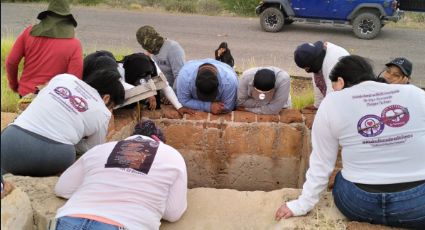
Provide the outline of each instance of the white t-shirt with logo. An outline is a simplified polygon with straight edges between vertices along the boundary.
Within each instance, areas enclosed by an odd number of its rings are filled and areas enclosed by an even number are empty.
[[[97,90],[88,85],[83,81],[72,75],[68,74],[61,74],[54,77],[45,88],[42,89],[37,96],[23,113],[17,117],[13,124],[32,132],[61,143],[72,145],[77,145],[78,151],[85,151],[98,144],[104,143],[107,134],[109,121],[111,117],[111,113],[105,105]]]
[[[345,179],[354,183],[369,184],[392,184],[425,180],[425,92],[416,86],[411,85],[389,84],[367,81],[351,87],[331,93],[324,99],[315,117],[312,132],[312,145],[313,149],[310,158],[310,166],[307,173],[301,196],[296,200],[286,203],[295,215],[302,215],[310,211],[319,200],[319,194],[326,188],[329,177],[333,170],[337,157],[339,144],[342,148],[342,161],[343,165],[342,174]]]
[[[315,97],[314,106],[318,109],[322,101],[325,96],[333,91],[331,80],[329,78],[330,73],[341,57],[349,55],[348,51],[341,47],[329,42],[326,42],[326,54],[323,61],[322,68],[322,72],[326,87],[326,93],[324,96],[323,94],[314,80],[315,79],[312,80],[313,84],[314,96]]]
[[[59,209],[56,218],[72,215],[94,215],[109,219],[119,223],[132,230],[159,229],[161,218],[172,222],[178,220],[187,208],[187,174],[185,162],[179,152],[172,147],[161,142],[157,142],[145,136],[135,135],[123,141],[106,143],[93,148],[85,154],[61,175],[55,187],[55,193],[59,196],[69,199],[65,205]]]

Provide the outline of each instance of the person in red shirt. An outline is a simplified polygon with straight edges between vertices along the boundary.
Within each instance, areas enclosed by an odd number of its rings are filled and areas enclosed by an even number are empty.
[[[75,29],[77,23],[70,11],[68,0],[52,0],[49,4],[47,11],[43,11],[37,17],[41,22],[36,25],[27,27],[18,37],[5,63],[9,86],[13,91],[19,93],[20,97],[36,92],[38,86],[45,84],[56,75],[66,73],[74,75],[82,80],[83,61],[82,48],[79,40],[75,36]],[[23,57],[25,60],[21,77],[18,79],[18,67]]]

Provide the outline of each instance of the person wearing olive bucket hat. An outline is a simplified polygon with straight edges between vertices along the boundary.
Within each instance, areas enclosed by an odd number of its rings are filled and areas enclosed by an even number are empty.
[[[82,79],[83,61],[82,48],[79,40],[75,36],[75,28],[77,24],[76,20],[70,12],[70,8],[68,0],[51,0],[47,10],[40,13],[37,17],[40,21],[38,24],[28,27],[20,34],[12,48],[12,49],[6,60],[5,64],[9,86],[13,91],[18,93],[22,97],[28,94],[36,93],[38,86],[47,84],[55,75],[66,73],[70,74]],[[18,79],[18,67],[23,57],[25,60],[23,67],[22,75]]]

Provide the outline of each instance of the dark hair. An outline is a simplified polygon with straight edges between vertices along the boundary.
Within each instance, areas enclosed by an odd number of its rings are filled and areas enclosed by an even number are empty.
[[[95,71],[86,77],[84,81],[92,87],[96,89],[101,96],[109,94],[112,102],[116,105],[123,104],[125,95],[124,88],[120,81],[120,75],[117,69],[113,70],[105,69],[100,69]]]
[[[121,63],[123,63],[123,67],[125,70],[125,81],[130,84],[135,85],[141,85],[140,80],[142,79],[149,80],[149,78],[158,75],[154,61],[147,55],[142,53],[134,53],[124,57]]]
[[[231,53],[230,48],[229,50],[227,42],[222,42],[219,46],[215,51],[215,59],[217,60],[225,63],[232,67],[234,66],[234,60]],[[226,50],[220,55],[222,56],[218,56],[218,51],[220,48],[224,48]]]
[[[117,66],[116,60],[114,56],[111,52],[105,50],[101,50],[95,52],[88,55],[84,58],[83,67],[83,80],[94,72],[98,70],[105,69],[117,69],[118,65]]]
[[[352,86],[368,80],[376,81],[377,79],[374,73],[371,65],[367,59],[363,57],[355,55],[351,55],[342,57],[332,70],[329,77],[332,82],[336,82],[339,76],[344,80],[344,88],[350,87]]]
[[[222,48],[228,49],[228,47],[227,42],[222,42],[221,44],[220,42],[219,49]]]
[[[134,129],[133,134],[134,135],[142,135],[146,136],[151,137],[154,135],[160,139],[161,141],[165,143],[166,141],[165,136],[161,129],[157,127],[156,127],[155,123],[151,120],[145,120],[145,121],[137,123]]]

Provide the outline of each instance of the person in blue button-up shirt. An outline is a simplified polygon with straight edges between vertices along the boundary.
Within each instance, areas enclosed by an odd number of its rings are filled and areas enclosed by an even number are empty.
[[[204,59],[202,60],[195,60],[189,61],[183,66],[178,75],[176,87],[178,100],[184,106],[193,109],[208,112],[215,114],[221,114],[230,112],[235,108],[237,96],[238,80],[235,71],[227,64],[211,59]]]

